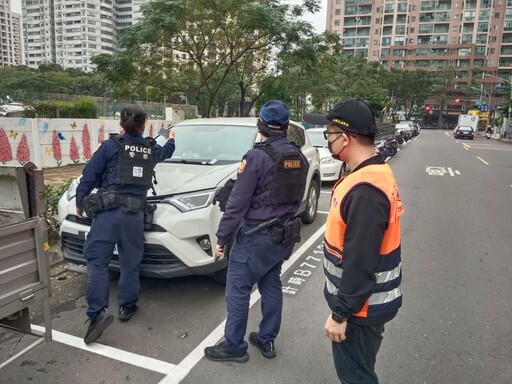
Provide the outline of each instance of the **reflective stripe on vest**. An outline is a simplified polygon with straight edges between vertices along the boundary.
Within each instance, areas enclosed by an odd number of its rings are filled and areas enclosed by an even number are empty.
[[[324,242],[324,272],[326,276],[326,288],[329,294],[337,296],[343,277],[343,249],[346,224],[342,218],[340,206],[347,194],[357,185],[363,183],[370,184],[383,192],[390,202],[390,214],[388,227],[385,231],[380,251],[379,262],[375,270],[376,283],[372,293],[361,311],[353,316],[362,317],[375,317],[388,315],[396,312],[401,305],[402,295],[400,287],[401,283],[400,230],[400,217],[403,213],[403,209],[395,179],[387,163],[366,166],[347,176],[335,185],[331,199],[331,203],[326,225],[326,230]]]

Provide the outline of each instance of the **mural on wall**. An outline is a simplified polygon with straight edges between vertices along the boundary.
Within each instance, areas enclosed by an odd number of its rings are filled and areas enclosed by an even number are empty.
[[[70,159],[74,162],[72,163],[76,164],[79,162],[80,158],[78,147],[75,139],[73,135],[70,142]]]
[[[105,140],[105,124],[103,120],[98,120],[99,127],[98,134],[98,141],[99,145],[101,143]]]
[[[21,137],[21,139],[17,147],[16,156],[16,158],[22,166],[31,160],[30,149],[28,143],[27,137],[25,133],[23,133]]]
[[[4,129],[0,127],[0,162],[5,165],[9,161],[13,160],[11,146],[9,139]]]
[[[57,166],[60,166],[62,162],[62,152],[60,142],[61,138],[60,140],[61,133],[57,134],[56,130],[53,130],[52,143],[52,148],[53,157],[56,161],[57,162]]]
[[[92,157],[91,148],[91,141],[87,123],[86,123],[83,128],[82,133],[82,141],[83,151],[84,161],[86,162]]]
[[[77,164],[86,162],[92,157],[92,153],[102,141],[107,140],[112,133],[121,134],[125,133],[121,128],[118,120],[72,119],[52,119],[0,118],[0,165],[13,166],[23,165],[30,161],[40,168],[44,168]],[[157,135],[156,128],[167,126],[168,122],[161,120],[152,120],[147,122],[147,132],[150,136]]]

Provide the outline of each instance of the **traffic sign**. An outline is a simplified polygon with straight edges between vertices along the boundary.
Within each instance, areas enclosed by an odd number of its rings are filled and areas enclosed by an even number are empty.
[[[487,103],[485,101],[481,100],[477,100],[475,103],[475,105],[486,105]]]

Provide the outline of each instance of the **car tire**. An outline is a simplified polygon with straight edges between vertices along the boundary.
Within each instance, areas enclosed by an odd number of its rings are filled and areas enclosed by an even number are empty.
[[[318,205],[319,193],[319,186],[317,180],[311,180],[310,187],[308,193],[307,202],[305,210],[301,216],[302,221],[307,224],[313,223],[316,217]]]

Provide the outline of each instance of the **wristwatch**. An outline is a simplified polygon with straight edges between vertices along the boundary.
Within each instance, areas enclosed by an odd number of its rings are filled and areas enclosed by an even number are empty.
[[[341,324],[342,323],[347,321],[348,319],[348,317],[346,316],[341,316],[337,314],[334,312],[333,311],[331,316],[334,321]]]

